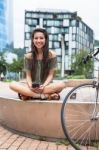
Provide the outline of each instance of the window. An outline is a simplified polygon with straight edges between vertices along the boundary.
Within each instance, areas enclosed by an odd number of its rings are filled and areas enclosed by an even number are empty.
[[[63,26],[69,26],[69,20],[68,19],[64,19],[63,22]]]
[[[55,19],[54,25],[57,26],[61,26],[62,25],[62,21],[56,20]]]
[[[67,27],[63,28],[61,28],[61,32],[64,33],[69,33],[69,28]]]
[[[38,14],[36,13],[32,13],[31,17],[36,18],[38,17]]]
[[[30,40],[25,40],[25,47],[30,47]]]
[[[28,25],[25,25],[25,32],[30,32],[30,29]]]
[[[57,59],[58,62],[61,62],[62,60],[62,58],[58,56]]]
[[[25,23],[31,25],[37,25],[38,24],[38,20],[36,19],[31,20],[33,19],[27,19],[26,17]]]
[[[49,40],[53,40],[53,38],[51,34],[49,36]]]
[[[55,51],[57,55],[61,55],[61,50],[62,49],[58,48],[56,49],[55,50]],[[59,57],[58,56],[58,58],[59,58]]]
[[[31,13],[27,12],[26,15],[26,17],[31,17]]]
[[[28,40],[30,39],[30,33],[25,33],[25,39]]]
[[[47,25],[48,26],[54,26],[54,21],[52,20],[48,20],[46,21]]]
[[[52,41],[49,41],[49,48],[52,48]]]
[[[76,54],[76,48],[72,48],[72,54]]]
[[[82,28],[82,22],[79,22],[79,26],[81,30]]]
[[[72,41],[76,41],[76,34],[73,34],[72,37]]]
[[[74,41],[72,41],[72,48],[76,48],[76,42]]]
[[[72,33],[76,33],[76,27],[72,27]]]
[[[58,42],[54,42],[54,46],[55,48],[59,48],[60,47],[60,43]]]
[[[71,20],[71,26],[76,26],[76,20]]]
[[[53,35],[53,40],[58,41],[58,35]]]
[[[68,41],[69,39],[69,35],[67,34],[65,34],[65,41]]]

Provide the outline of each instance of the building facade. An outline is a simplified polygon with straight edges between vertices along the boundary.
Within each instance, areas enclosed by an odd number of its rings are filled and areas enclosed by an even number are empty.
[[[71,56],[76,53],[80,50],[87,49],[85,50],[92,51],[93,49],[93,31],[87,24],[86,25],[78,15],[77,17],[77,12],[71,12],[59,10],[39,10],[35,11],[25,11],[25,23],[24,42],[24,49],[25,47],[26,51],[29,51],[30,47],[30,43],[31,33],[35,28],[36,27],[42,27],[44,28],[48,31],[49,35],[49,49],[55,50],[57,54],[58,58],[58,64],[59,70],[61,67],[62,62],[63,62],[64,70],[69,71],[71,68],[71,62],[72,64]]]
[[[12,20],[13,22],[12,14],[13,16],[12,9],[13,5],[12,0],[0,0],[0,52],[2,52],[4,48],[10,48],[10,46],[13,42],[13,25]]]
[[[7,25],[7,38],[8,48],[13,48],[14,43],[13,38],[14,40],[14,36],[13,33],[14,35],[13,30],[14,30],[13,27],[13,2],[14,4],[13,0],[6,0],[7,2],[7,11],[6,15]]]
[[[0,0],[0,51],[4,50],[2,49],[5,48],[7,39],[7,28],[6,23],[7,25],[6,18],[6,11],[7,5],[6,0]]]

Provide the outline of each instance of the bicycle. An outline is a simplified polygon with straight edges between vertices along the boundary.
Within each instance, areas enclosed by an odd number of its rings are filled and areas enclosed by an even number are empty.
[[[61,120],[63,131],[70,144],[77,150],[82,150],[84,145],[85,147],[86,145],[87,149],[91,146],[96,146],[98,150],[99,146],[99,142],[98,144],[99,136],[99,67],[98,69],[98,78],[97,80],[93,80],[93,82],[91,83],[80,84],[80,85],[73,88],[66,96],[63,102],[61,110]],[[83,59],[83,62],[86,63],[89,59],[93,58],[99,61],[96,56],[99,52],[99,47],[98,49],[95,53],[91,53],[87,55],[87,57]]]

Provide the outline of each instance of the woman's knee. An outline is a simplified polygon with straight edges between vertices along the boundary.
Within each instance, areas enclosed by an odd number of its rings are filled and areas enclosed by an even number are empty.
[[[14,90],[16,87],[17,82],[13,81],[9,84],[10,89]]]

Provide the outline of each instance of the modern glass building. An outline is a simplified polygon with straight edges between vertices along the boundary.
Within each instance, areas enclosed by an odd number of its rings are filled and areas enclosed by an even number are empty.
[[[9,48],[7,49],[11,48],[13,41],[13,16],[12,18],[13,14],[13,8],[12,10],[13,6],[13,0],[0,0],[0,51],[2,52],[4,48]]]
[[[6,0],[0,0],[0,51],[4,50],[2,49],[5,48],[7,39],[7,31],[6,28],[7,30],[6,26],[7,28],[6,23],[6,6],[7,8],[6,3],[7,5]]]
[[[94,34],[92,29],[85,23],[83,21],[78,15],[77,17],[77,12],[71,12],[60,10],[39,10],[35,11],[25,11],[25,20],[24,47],[27,50],[25,51],[29,51],[31,34],[34,28],[39,26],[44,28],[48,31],[49,35],[49,49],[55,50],[57,54],[58,58],[58,67],[61,68],[62,56],[62,47],[64,50],[63,54],[64,56],[64,67],[65,71],[69,71],[71,69],[70,66],[72,62],[71,58],[72,54],[76,53],[80,50],[86,49],[85,50],[91,51],[93,50],[93,46]]]

